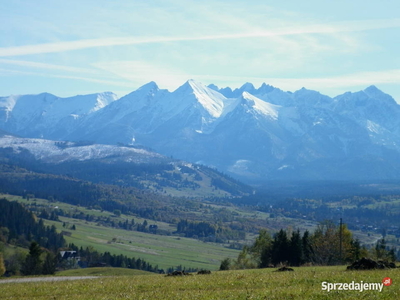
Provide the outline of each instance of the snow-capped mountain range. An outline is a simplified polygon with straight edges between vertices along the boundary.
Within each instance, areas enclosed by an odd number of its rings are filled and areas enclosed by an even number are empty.
[[[125,146],[116,147],[112,145],[66,142],[60,142],[49,140],[33,138],[23,138],[12,136],[5,134],[0,139],[0,148],[5,148],[12,149],[15,154],[19,154],[23,151],[29,151],[33,158],[38,161],[43,161],[47,163],[54,163],[56,164],[73,161],[100,160],[104,160],[111,162],[115,160],[133,163],[151,163],[168,161],[167,158],[157,153],[143,149],[131,147],[123,147]]]
[[[193,80],[189,80],[173,92],[161,89],[153,81],[119,99],[112,93],[107,93],[61,98],[48,94],[0,97],[0,128],[22,137],[76,141],[89,140],[97,143],[114,145],[118,143],[147,146],[164,155],[216,167],[225,172],[245,179],[381,179],[400,178],[400,107],[393,98],[373,86],[355,93],[348,92],[333,98],[305,88],[292,93],[264,84],[257,90],[250,82],[235,90],[228,88],[221,89],[214,85],[206,86]]]

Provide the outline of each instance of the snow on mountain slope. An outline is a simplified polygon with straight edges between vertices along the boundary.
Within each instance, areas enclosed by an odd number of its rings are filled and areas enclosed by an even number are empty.
[[[176,127],[183,128],[190,128],[191,130],[201,132],[210,130],[214,121],[222,114],[226,98],[222,95],[193,80],[190,80],[173,92],[165,90],[160,90],[155,83],[150,83],[143,86],[137,90],[102,109],[86,118],[77,129],[68,136],[69,139],[81,139],[112,143],[120,142],[127,143],[137,142],[138,136],[146,135],[156,131],[171,130]],[[169,128],[163,125],[167,122],[176,124]]]
[[[209,124],[221,115],[224,107],[225,97],[222,95],[193,80],[189,80],[183,85],[162,99],[158,103],[158,114],[157,118],[166,121],[180,114],[185,111],[189,113],[196,111],[201,117],[204,124]]]
[[[278,118],[278,114],[279,106],[271,104],[267,102],[261,100],[247,92],[243,92],[242,97],[248,107],[251,107],[260,114],[262,114],[271,118],[272,119],[277,120]]]
[[[193,95],[197,98],[198,101],[211,116],[215,118],[219,117],[222,113],[224,106],[224,102],[226,98],[221,94],[216,92],[197,82],[193,80],[189,80],[187,83],[193,91]]]
[[[67,137],[67,139],[77,140],[81,139],[105,142],[120,133],[122,136],[125,132],[126,137],[124,142],[131,142],[134,138],[134,134],[133,130],[147,132],[149,125],[149,115],[145,111],[149,109],[156,109],[158,99],[169,93],[168,91],[159,89],[155,82],[150,82],[131,93],[111,103],[105,107],[85,117],[82,121]],[[116,142],[123,140],[116,140]],[[107,132],[102,131],[105,129]]]
[[[348,92],[342,95],[335,97],[332,106],[332,110],[364,124],[368,120],[383,125],[388,129],[392,129],[397,128],[398,123],[400,120],[400,107],[392,97],[382,92],[374,86],[371,86],[364,90],[354,93]]]
[[[201,162],[235,174],[273,178],[286,178],[341,178],[341,166],[352,176],[366,177],[364,165],[371,161],[376,162],[371,168],[383,175],[386,167],[400,156],[400,107],[392,98],[373,86],[356,93],[348,93],[332,98],[304,88],[292,93],[264,84],[256,89],[250,82],[237,89],[226,88],[220,89],[214,85],[205,86],[193,80],[189,80],[173,92],[159,89],[155,82],[151,82],[116,101],[111,94],[92,95],[72,97],[67,101],[49,94],[0,98],[0,128],[15,134],[26,136],[74,140],[86,140],[110,144],[120,143],[148,146],[163,154],[195,162]],[[89,147],[87,151],[98,151]]]
[[[4,124],[4,123],[8,122],[10,115],[17,101],[18,97],[19,96],[11,96],[7,97],[0,97],[0,124]]]
[[[354,93],[349,92],[335,97],[332,106],[332,110],[343,116],[352,120],[367,130],[371,140],[374,144],[381,145],[394,149],[400,150],[400,107],[391,96],[384,93],[374,86],[371,86],[364,90]]]
[[[24,150],[28,151],[38,160],[42,160],[47,163],[58,163],[77,160],[81,161],[88,160],[104,159],[107,158],[112,160],[118,157],[118,159],[128,162],[135,162],[137,163],[153,161],[156,159],[164,159],[162,155],[142,149],[129,147],[119,147],[108,145],[102,145],[98,144],[78,146],[71,142],[57,142],[49,140],[39,139],[21,138],[7,135],[0,138],[0,148],[11,148],[14,152],[18,153]]]
[[[50,137],[53,132],[62,132],[66,131],[68,126],[73,126],[77,121],[81,117],[92,113],[106,106],[117,99],[115,94],[108,92],[106,93],[60,98],[50,94],[46,93],[35,95],[11,96],[7,98],[2,98],[0,105],[3,110],[7,112],[6,118],[0,119],[1,125],[3,128],[17,134],[35,137],[45,136]]]

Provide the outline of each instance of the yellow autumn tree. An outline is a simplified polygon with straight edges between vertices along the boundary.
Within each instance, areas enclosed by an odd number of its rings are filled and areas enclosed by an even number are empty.
[[[0,276],[1,276],[5,273],[6,269],[4,263],[3,255],[4,254],[0,253]]]
[[[359,242],[353,239],[352,232],[348,229],[346,224],[342,224],[341,227],[330,221],[325,221],[320,223],[312,236],[312,245],[315,263],[323,265],[331,265],[351,262],[358,259],[366,253],[365,249],[361,247]]]

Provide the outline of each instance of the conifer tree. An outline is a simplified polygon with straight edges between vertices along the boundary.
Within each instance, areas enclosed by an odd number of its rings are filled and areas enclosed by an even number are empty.
[[[285,263],[289,261],[289,241],[287,237],[287,233],[282,228],[276,235],[275,233],[274,239],[272,243],[272,247],[271,256],[272,263],[276,265],[280,263]]]
[[[42,262],[40,257],[43,251],[37,242],[33,241],[30,246],[29,248],[29,252],[28,256],[27,256],[24,264],[23,264],[21,272],[25,275],[38,275],[42,273]]]
[[[295,266],[300,266],[303,262],[303,251],[301,235],[299,230],[293,232],[290,240],[289,245],[290,252],[289,261],[290,265]]]
[[[225,259],[221,261],[220,268],[219,270],[229,270],[231,265],[231,259],[229,258],[225,258]]]
[[[306,230],[303,235],[302,240],[303,258],[303,262],[308,263],[313,261],[313,251],[311,243],[310,234],[308,230]]]
[[[56,257],[53,253],[49,252],[48,252],[46,256],[45,260],[43,264],[42,273],[44,275],[51,275],[55,273],[56,269]]]

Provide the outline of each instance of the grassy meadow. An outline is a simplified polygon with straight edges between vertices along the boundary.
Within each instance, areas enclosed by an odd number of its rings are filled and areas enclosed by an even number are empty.
[[[309,267],[295,268],[295,272],[272,272],[276,269],[267,269],[224,271],[214,272],[210,275],[174,276],[156,275],[108,276],[90,279],[72,281],[50,282],[15,283],[4,283],[6,279],[0,284],[1,299],[72,299],[76,300],[103,299],[230,299],[366,299],[397,299],[400,292],[399,284],[400,274],[400,269],[364,271],[346,271],[344,266],[334,267]],[[382,292],[370,290],[366,291],[323,291],[321,288],[324,281],[331,283],[349,283],[353,281],[357,282],[380,283],[384,277],[390,277],[393,281],[392,286],[384,286]]]
[[[175,267],[181,265],[187,268],[190,267],[202,269],[218,269],[220,264],[221,260],[227,257],[236,258],[239,252],[238,250],[227,249],[221,245],[209,243],[205,243],[195,239],[186,238],[174,236],[165,236],[100,226],[90,222],[79,220],[60,217],[60,221],[68,221],[76,225],[76,230],[70,230],[72,236],[65,236],[67,243],[73,243],[79,247],[81,246],[86,247],[91,246],[99,252],[104,252],[108,251],[112,254],[122,254],[131,257],[140,258],[145,260],[153,265],[157,265],[161,268]],[[62,223],[46,220],[45,224],[54,224],[60,232],[62,229]],[[115,242],[111,241],[115,238]]]
[[[140,270],[123,268],[103,267],[95,267],[91,268],[85,268],[71,269],[57,272],[55,276],[125,276],[146,275],[154,275],[154,273]]]
[[[155,266],[165,269],[181,265],[186,268],[193,268],[214,270],[218,269],[222,260],[227,257],[236,258],[240,250],[229,249],[222,244],[212,243],[205,243],[196,239],[181,237],[174,235],[159,235],[148,233],[113,228],[99,225],[94,222],[89,222],[85,220],[69,218],[59,216],[61,222],[44,220],[45,225],[55,225],[58,232],[65,231],[70,232],[71,236],[64,235],[67,243],[73,243],[79,247],[92,247],[99,252],[109,252],[117,255],[121,254],[130,257],[140,258]],[[123,215],[117,217],[108,211],[91,210],[83,207],[79,207],[60,202],[55,202],[51,203],[43,199],[37,199],[28,201],[19,196],[1,195],[12,201],[17,201],[26,204],[35,202],[38,205],[57,207],[67,210],[77,210],[89,215],[94,214],[112,218],[115,222],[123,221],[134,218],[136,222],[143,222],[145,219]],[[160,229],[172,231],[176,230],[167,223],[152,221],[148,223],[158,225]],[[63,223],[67,223],[69,228],[63,228]],[[76,230],[70,229],[75,224]]]

